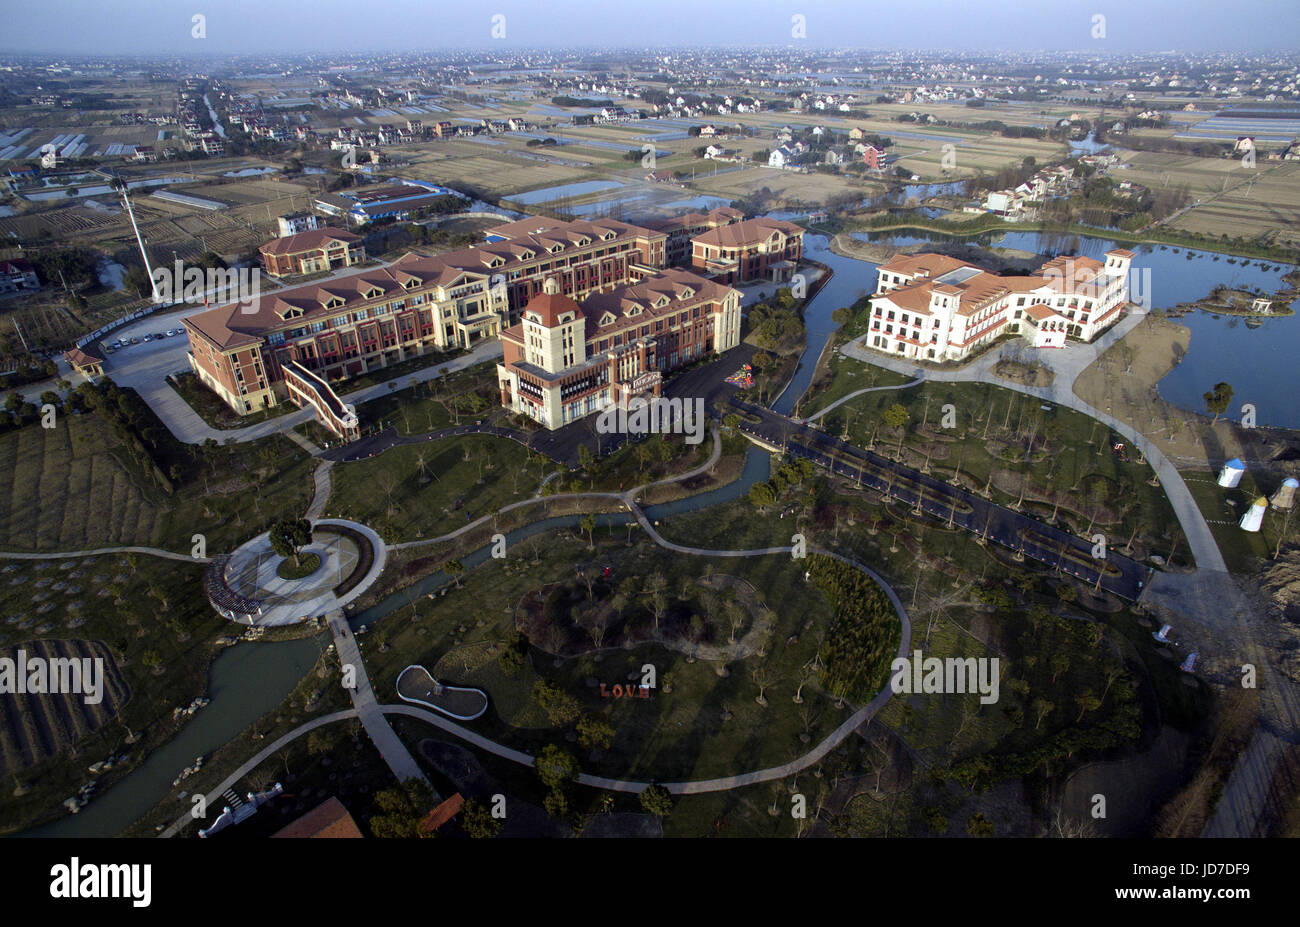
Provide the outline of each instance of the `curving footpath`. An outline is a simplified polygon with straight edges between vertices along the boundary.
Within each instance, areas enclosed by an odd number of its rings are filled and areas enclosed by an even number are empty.
[[[340,711],[314,719],[286,733],[264,748],[243,764],[205,795],[206,803],[214,808],[225,792],[269,757],[299,737],[326,724],[357,717],[359,712],[354,708]],[[194,820],[191,813],[187,812],[159,835],[163,837],[172,837]]]
[[[200,563],[210,563],[213,557],[195,557],[158,548],[135,546],[121,546],[79,551],[41,553],[23,552],[0,552],[0,559],[31,560],[64,559],[127,553],[135,553],[183,562]]]
[[[918,376],[903,384],[881,386],[864,388],[847,394],[824,408],[805,418],[796,420],[806,424],[812,424],[838,407],[853,399],[863,395],[875,392],[898,390],[910,388],[915,386],[922,385],[926,380],[922,377]]]
[[[412,776],[425,780],[424,774],[382,716],[401,715],[420,719],[489,753],[530,768],[535,765],[535,756],[498,743],[430,710],[407,704],[378,704],[365,672],[360,652],[339,611],[329,616],[341,663],[352,662],[357,672],[357,689],[352,691],[355,708],[319,718],[288,732],[225,779],[212,794],[218,796],[274,752],[320,725],[357,716],[399,780]],[[724,791],[784,778],[812,767],[872,717],[889,701],[893,690],[887,685],[868,703],[856,711],[810,751],[786,763],[754,771],[709,779],[661,783],[670,793],[682,795]],[[713,550],[679,545],[662,538],[635,500],[636,495],[654,486],[685,480],[711,469],[721,456],[721,439],[716,425],[712,428],[713,450],[708,461],[687,472],[647,483],[622,493],[580,493],[545,498],[590,498],[617,499],[625,504],[657,545],[678,553],[717,557],[750,557],[792,553],[791,546],[749,550]],[[885,591],[900,620],[900,635],[897,657],[906,657],[911,644],[911,624],[906,609],[892,587],[869,566],[839,554],[814,547],[810,551],[830,557],[862,570]],[[581,785],[618,792],[639,793],[652,782],[579,774],[575,780]],[[390,546],[397,548],[429,544],[454,538],[505,511],[545,500],[533,498],[511,505],[440,538]],[[187,814],[167,828],[161,836],[172,837],[193,819]]]

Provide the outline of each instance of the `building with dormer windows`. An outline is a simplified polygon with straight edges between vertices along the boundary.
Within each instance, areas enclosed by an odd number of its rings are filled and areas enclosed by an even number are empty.
[[[1107,252],[1105,263],[1086,257],[1060,256],[1042,265],[1035,275],[997,276],[958,259],[931,253],[897,255],[879,266],[877,291],[871,300],[869,331],[863,340],[866,346],[893,355],[933,361],[964,360],[1005,334],[1023,334],[1035,348],[1063,347],[1067,337],[1089,342],[1117,321],[1129,300],[1128,277],[1135,254],[1122,248]]]
[[[502,332],[503,360],[497,371],[502,405],[553,431],[613,404],[625,407],[635,396],[658,395],[664,374],[705,356],[724,352],[740,344],[740,292],[682,269],[669,269],[638,282],[591,295],[579,302],[560,293],[558,283],[547,280],[545,291],[528,301],[519,323]]]
[[[357,376],[430,352],[472,347],[517,322],[525,305],[541,291],[543,280],[552,279],[563,294],[578,299],[652,276],[664,265],[666,234],[612,220],[566,222],[539,218],[489,231],[505,232],[486,244],[434,256],[411,253],[386,266],[261,294],[250,303],[235,303],[196,313],[182,320],[191,345],[189,359],[192,370],[234,410],[244,415],[273,405],[289,396],[283,367],[291,361],[329,383]]]

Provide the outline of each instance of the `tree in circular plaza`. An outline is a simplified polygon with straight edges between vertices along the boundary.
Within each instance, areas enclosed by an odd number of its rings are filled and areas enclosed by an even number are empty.
[[[306,519],[286,519],[275,522],[269,530],[269,540],[272,550],[281,557],[294,559],[295,565],[301,565],[300,552],[302,548],[311,542],[312,536],[311,523]]]

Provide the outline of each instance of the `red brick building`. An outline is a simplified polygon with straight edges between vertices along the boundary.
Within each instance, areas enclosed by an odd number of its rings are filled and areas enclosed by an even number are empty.
[[[692,247],[692,267],[696,272],[727,284],[766,281],[778,283],[788,281],[802,257],[803,229],[794,223],[759,217],[716,228],[694,237]]]
[[[663,374],[710,354],[720,354],[740,344],[740,292],[730,287],[681,269],[668,269],[635,283],[591,295],[580,303],[558,292],[558,286],[548,281],[548,290],[529,301],[519,323],[502,332],[503,362],[497,366],[502,406],[533,419],[549,429],[560,428],[614,403],[622,405],[638,394],[658,394]]]
[[[692,246],[694,238],[708,231],[724,226],[740,222],[745,218],[742,211],[729,207],[721,207],[705,213],[689,212],[682,215],[648,224],[650,227],[667,234],[666,256],[667,266],[691,266]]]
[[[276,277],[334,270],[363,262],[367,256],[359,235],[348,231],[324,226],[273,240],[259,248],[265,272]]]
[[[283,367],[291,361],[329,381],[349,378],[434,351],[472,347],[518,321],[523,308],[541,289],[543,280],[552,280],[561,293],[577,298],[647,278],[663,266],[666,235],[613,220],[551,222],[543,229],[436,256],[409,253],[390,265],[262,294],[249,304],[236,303],[196,313],[182,320],[191,345],[189,360],[193,371],[233,409],[243,415],[274,405],[289,395]],[[299,397],[310,395],[309,379],[301,379]]]

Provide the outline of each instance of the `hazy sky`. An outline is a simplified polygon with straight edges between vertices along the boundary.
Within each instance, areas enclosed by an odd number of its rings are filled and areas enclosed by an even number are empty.
[[[836,47],[1013,50],[1204,51],[1295,50],[1300,48],[1300,0],[1123,0],[956,0],[857,0],[853,2],[745,0],[491,0],[451,3],[409,0],[0,0],[1,50],[107,54],[356,51],[499,47],[569,47],[653,45],[808,45]],[[807,39],[792,38],[792,16],[804,16]],[[492,15],[505,16],[505,38],[492,38]],[[195,14],[206,16],[206,38],[193,37]],[[1105,15],[1105,38],[1093,38],[1094,15]]]

